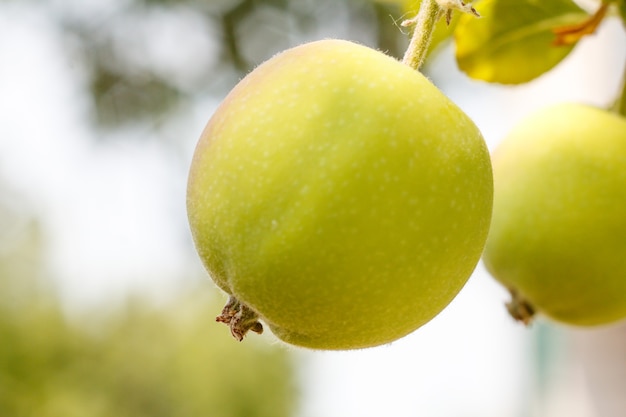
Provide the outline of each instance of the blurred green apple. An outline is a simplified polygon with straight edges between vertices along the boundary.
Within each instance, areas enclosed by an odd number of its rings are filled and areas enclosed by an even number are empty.
[[[485,242],[491,214],[493,188],[490,158],[481,134],[471,120],[420,73],[378,51],[346,41],[324,40],[299,46],[275,56],[248,75],[230,93],[208,123],[197,146],[190,170],[187,201],[189,221],[196,247],[213,280],[232,297],[218,320],[228,323],[234,336],[241,341],[247,330],[262,331],[261,318],[279,338],[291,344],[318,349],[353,349],[385,344],[410,333],[437,315],[459,292],[477,264]]]
[[[577,325],[594,325],[612,322],[626,317],[626,119],[600,109],[576,104],[561,104],[543,110],[524,121],[511,132],[494,153],[493,159],[495,188],[492,224],[485,250],[484,259],[487,269],[513,293],[513,302],[508,306],[515,318],[529,322],[535,310],[561,322]]]

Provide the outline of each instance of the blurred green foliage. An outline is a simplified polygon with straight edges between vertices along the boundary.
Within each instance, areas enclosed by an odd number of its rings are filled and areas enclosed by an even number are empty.
[[[331,37],[340,37],[361,41],[364,37],[371,38],[370,45],[400,58],[408,37],[395,23],[404,13],[399,4],[365,0],[159,0],[128,0],[108,8],[106,12],[95,14],[67,7],[55,11],[73,59],[85,69],[86,89],[92,98],[95,127],[109,129],[140,123],[157,125],[191,100],[200,96],[223,97],[244,74],[279,51],[309,40]],[[328,24],[335,16],[343,16],[335,28]]]
[[[284,348],[250,338],[245,345],[236,343],[214,320],[215,311],[219,310],[215,294],[205,286],[157,307],[143,300],[130,300],[120,308],[93,312],[76,318],[66,313],[47,276],[44,262],[45,252],[37,223],[23,216],[20,207],[8,208],[0,199],[0,416],[15,417],[200,417],[286,417],[292,415],[297,399],[292,357]],[[1,189],[1,197],[10,196]]]

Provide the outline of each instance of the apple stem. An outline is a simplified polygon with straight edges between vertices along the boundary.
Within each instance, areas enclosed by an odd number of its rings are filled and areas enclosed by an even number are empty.
[[[436,24],[445,13],[447,23],[449,24],[453,10],[459,10],[466,13],[470,13],[480,17],[477,11],[470,5],[465,3],[461,0],[423,0],[421,4],[417,15],[412,19],[407,20],[402,23],[403,27],[414,26],[413,34],[407,50],[403,58],[403,63],[418,71],[424,63]]]
[[[241,302],[234,296],[230,296],[220,316],[216,317],[216,321],[224,323],[229,326],[232,336],[239,341],[242,341],[247,332],[251,330],[252,331],[261,334],[263,331],[263,325],[258,321],[259,315],[249,307]]]
[[[506,307],[509,313],[515,320],[519,321],[528,326],[532,321],[535,315],[535,310],[529,302],[520,295],[517,291],[513,289],[509,289],[511,296],[511,302],[506,303]]]

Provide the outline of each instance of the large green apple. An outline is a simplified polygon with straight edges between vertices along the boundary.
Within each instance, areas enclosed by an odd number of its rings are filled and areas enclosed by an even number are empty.
[[[515,317],[528,323],[535,310],[559,321],[577,325],[593,325],[611,322],[626,317],[626,120],[609,112],[587,106],[574,104],[561,104],[540,111],[517,126],[498,148],[493,156],[495,189],[492,224],[484,256],[486,266],[493,276],[510,289],[514,297],[509,307]]]
[[[378,51],[346,41],[326,40],[298,46],[274,57],[249,74],[230,93],[208,123],[197,146],[190,171],[188,187],[188,215],[197,251],[213,279],[231,298],[218,320],[228,323],[234,336],[240,340],[247,330],[262,331],[258,318],[265,322],[279,338],[291,344],[320,349],[345,349],[369,347],[390,342],[415,330],[438,314],[458,293],[478,263],[486,238],[492,206],[492,178],[490,158],[481,134],[471,120],[420,73]]]

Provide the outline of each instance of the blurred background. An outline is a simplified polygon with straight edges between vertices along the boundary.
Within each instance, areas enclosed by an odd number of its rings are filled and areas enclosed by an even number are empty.
[[[432,417],[614,417],[626,415],[626,325],[587,330],[571,329],[540,320],[528,329],[512,321],[503,308],[508,294],[479,266],[463,291],[444,312],[418,331],[390,345],[355,352],[312,352],[284,346],[269,334],[248,336],[244,344],[232,341],[226,327],[213,322],[225,300],[201,266],[193,248],[185,213],[186,174],[196,141],[216,106],[244,74],[280,50],[308,41],[333,37],[353,40],[401,57],[409,36],[399,23],[408,16],[397,3],[357,0],[0,0],[0,417],[174,416],[259,417],[427,416]],[[528,84],[508,88],[472,81],[457,70],[451,45],[445,45],[427,62],[426,74],[476,121],[492,150],[517,120],[551,102],[580,101],[606,107],[614,98],[626,60],[626,38],[622,24],[610,18],[553,71]]]

